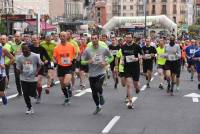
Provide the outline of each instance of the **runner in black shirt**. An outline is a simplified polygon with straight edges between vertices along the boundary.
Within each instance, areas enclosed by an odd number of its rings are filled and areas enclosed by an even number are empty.
[[[30,46],[31,52],[33,52],[39,55],[41,60],[43,63],[44,64],[49,64],[50,62],[50,58],[46,50],[41,46],[40,45],[40,41],[39,37],[36,36],[38,35],[33,35],[32,38],[32,43],[34,43]],[[40,71],[38,72],[38,76],[37,87],[38,95],[36,104],[39,104],[41,100],[42,86],[42,79],[45,74],[44,71],[44,65],[42,65]],[[49,94],[49,89],[47,89],[45,90],[46,94]]]
[[[139,59],[140,59],[142,54],[142,50],[140,46],[138,44],[134,43],[133,42],[133,37],[131,33],[127,33],[126,36],[126,43],[120,50],[123,56],[124,68],[124,74],[126,79],[127,93],[129,101],[128,104],[127,103],[129,109],[132,109],[133,107],[132,96],[132,92],[133,84],[137,94],[140,92],[139,84],[140,68]]]
[[[118,46],[117,42],[116,37],[111,37],[112,43],[109,47],[109,49],[111,53],[114,57],[114,60],[111,62],[110,67],[112,72],[113,78],[115,83],[114,88],[117,89],[118,81],[118,74],[117,74],[115,70],[114,72],[115,62],[115,58],[117,53],[120,48],[120,46]]]
[[[156,49],[152,46],[150,44],[150,39],[148,38],[147,37],[145,46],[142,47],[143,55],[144,53],[143,60],[143,72],[145,73],[147,82],[147,88],[150,88],[150,85],[149,85],[152,75],[153,63],[156,52],[157,53]]]

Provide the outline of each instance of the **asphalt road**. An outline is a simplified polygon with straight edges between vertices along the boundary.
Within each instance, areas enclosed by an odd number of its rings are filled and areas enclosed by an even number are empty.
[[[9,102],[7,106],[0,105],[0,134],[101,134],[105,133],[112,134],[200,134],[200,105],[198,101],[198,95],[193,103],[193,98],[187,98],[183,96],[192,93],[200,94],[200,92],[197,88],[197,78],[192,82],[188,79],[190,78],[188,72],[183,71],[181,75],[181,83],[179,92],[175,91],[175,96],[169,96],[166,94],[166,90],[162,90],[158,89],[159,79],[157,75],[154,75],[151,83],[150,84],[151,88],[146,90],[145,85],[144,77],[141,75],[141,87],[144,90],[138,95],[133,94],[135,98],[134,104],[135,108],[132,110],[128,110],[124,101],[125,96],[126,94],[125,89],[119,86],[117,90],[113,89],[113,80],[111,79],[107,80],[107,84],[104,88],[104,94],[106,102],[101,112],[97,115],[92,114],[95,109],[90,90],[76,92],[73,97],[70,105],[66,106],[61,105],[64,99],[59,84],[53,87],[49,95],[46,95],[43,91],[42,104],[35,104],[33,98],[32,100],[35,113],[36,114],[30,115],[25,114],[26,109],[23,97],[16,97],[9,99]],[[16,94],[16,90],[14,80],[14,75],[11,74],[10,87],[6,92],[8,96]],[[79,80],[77,80],[77,85],[79,85]],[[89,88],[88,84],[86,88]],[[78,89],[78,86],[75,87]]]

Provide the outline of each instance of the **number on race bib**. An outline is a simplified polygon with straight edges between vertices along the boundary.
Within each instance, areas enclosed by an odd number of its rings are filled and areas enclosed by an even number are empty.
[[[25,63],[23,66],[23,72],[28,73],[28,72],[32,72],[33,70],[33,64]]]
[[[195,49],[190,49],[190,54],[194,54],[195,53]]]
[[[70,58],[68,57],[61,57],[61,61],[63,65],[68,65],[72,62],[70,62]]]
[[[127,63],[134,62],[138,61],[138,58],[134,58],[136,57],[133,55],[128,55],[130,56],[126,56],[126,61]]]
[[[145,54],[145,56],[147,59],[151,59],[151,55],[149,54]]]
[[[111,54],[114,55],[116,55],[118,51],[119,50],[111,50]]]
[[[171,61],[177,60],[176,59],[175,55],[168,55],[168,59]]]
[[[93,58],[93,62],[94,64],[98,64],[102,62],[103,62],[103,58],[101,54],[96,54]]]

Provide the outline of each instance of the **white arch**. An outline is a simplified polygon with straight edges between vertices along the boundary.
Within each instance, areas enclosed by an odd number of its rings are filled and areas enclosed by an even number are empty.
[[[117,17],[115,16],[111,18],[109,22],[106,23],[103,27],[103,28],[106,32],[111,30],[115,27],[119,26],[120,25],[125,25],[125,23],[143,23],[145,22],[145,18],[144,16],[140,16],[126,17]],[[174,33],[176,36],[177,32],[177,24],[175,23],[166,16],[164,15],[160,15],[158,16],[147,16],[146,19],[147,22],[159,23],[161,24],[170,31],[173,31],[174,28]]]

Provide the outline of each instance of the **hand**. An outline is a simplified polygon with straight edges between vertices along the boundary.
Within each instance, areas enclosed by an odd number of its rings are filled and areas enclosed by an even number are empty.
[[[105,68],[108,64],[109,63],[107,63],[104,61],[105,62],[101,62],[101,67]]]
[[[3,69],[5,69],[5,65],[4,64],[0,64],[0,68]]]
[[[48,62],[48,60],[46,60],[45,59],[44,64],[47,64]]]

